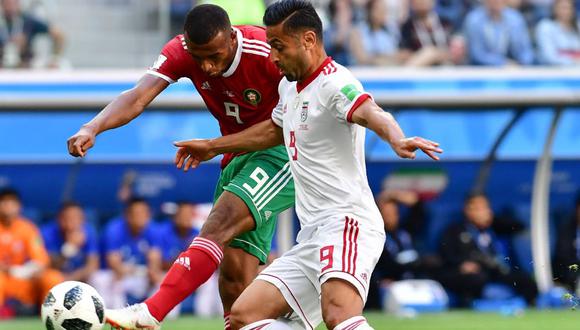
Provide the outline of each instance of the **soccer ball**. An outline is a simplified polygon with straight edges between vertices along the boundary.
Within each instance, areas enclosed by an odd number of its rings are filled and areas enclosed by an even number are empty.
[[[87,284],[75,281],[67,281],[53,287],[47,295],[41,307],[41,315],[42,321],[47,330],[99,330],[103,328],[104,324],[104,315],[105,311],[103,299],[94,288]]]

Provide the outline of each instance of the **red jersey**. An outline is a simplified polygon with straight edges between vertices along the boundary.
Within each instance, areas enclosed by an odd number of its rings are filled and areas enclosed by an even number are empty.
[[[283,76],[280,71],[269,59],[270,47],[266,42],[265,28],[253,26],[238,26],[234,28],[237,34],[238,46],[233,62],[229,68],[222,76],[213,78],[204,73],[199,65],[188,52],[183,35],[178,35],[165,45],[157,61],[148,73],[162,78],[170,83],[174,83],[181,78],[189,78],[193,83],[212,114],[218,121],[222,135],[227,135],[239,132],[255,124],[270,118],[272,111],[278,103],[278,85]],[[226,166],[235,155],[231,154],[225,154],[222,163],[222,168]]]

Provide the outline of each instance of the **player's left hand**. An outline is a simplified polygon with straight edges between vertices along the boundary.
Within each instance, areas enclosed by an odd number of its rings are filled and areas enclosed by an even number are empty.
[[[416,137],[405,138],[398,141],[398,143],[393,144],[393,148],[399,157],[404,158],[415,159],[416,155],[415,151],[419,149],[431,158],[435,160],[439,160],[438,154],[440,154],[444,151],[439,147],[439,143],[415,136]]]
[[[191,140],[174,142],[174,144],[178,149],[174,161],[177,167],[182,169],[187,172],[190,168],[194,169],[198,167],[201,162],[209,160],[213,158],[217,155],[212,149],[210,145],[210,140],[198,139]]]

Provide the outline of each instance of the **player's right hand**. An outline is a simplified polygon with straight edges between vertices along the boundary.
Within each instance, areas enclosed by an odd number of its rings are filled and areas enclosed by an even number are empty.
[[[210,140],[198,139],[191,140],[174,142],[174,144],[178,149],[175,157],[175,161],[176,166],[184,171],[188,171],[190,168],[194,169],[198,167],[201,162],[209,160],[215,157],[217,153],[213,151],[210,144]]]
[[[70,137],[67,141],[67,145],[69,154],[75,157],[84,157],[89,149],[93,146],[95,142],[96,134],[93,130],[87,127],[82,127],[77,133]]]

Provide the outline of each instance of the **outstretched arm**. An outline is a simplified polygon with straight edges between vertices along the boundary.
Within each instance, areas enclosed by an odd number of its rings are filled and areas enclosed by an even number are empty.
[[[166,81],[153,75],[145,74],[133,88],[122,93],[111,102],[98,114],[90,121],[82,126],[77,133],[68,139],[67,144],[69,153],[73,156],[78,157],[84,157],[87,151],[94,145],[96,136],[104,131],[125,125],[143,112],[146,106],[170,84]]]
[[[373,131],[386,142],[388,142],[397,155],[402,158],[415,158],[415,152],[418,148],[434,160],[439,160],[437,153],[443,152],[438,143],[419,137],[406,138],[402,130],[394,118],[390,113],[384,111],[371,99],[367,99],[355,110],[352,116],[352,121]]]
[[[184,172],[191,168],[196,168],[201,162],[209,160],[220,154],[238,152],[263,150],[284,143],[282,128],[277,125],[270,119],[269,119],[252,126],[238,133],[224,136],[214,139],[209,140],[197,139],[185,141],[175,142],[174,145],[179,148],[176,153],[175,162],[178,168],[183,168]]]

